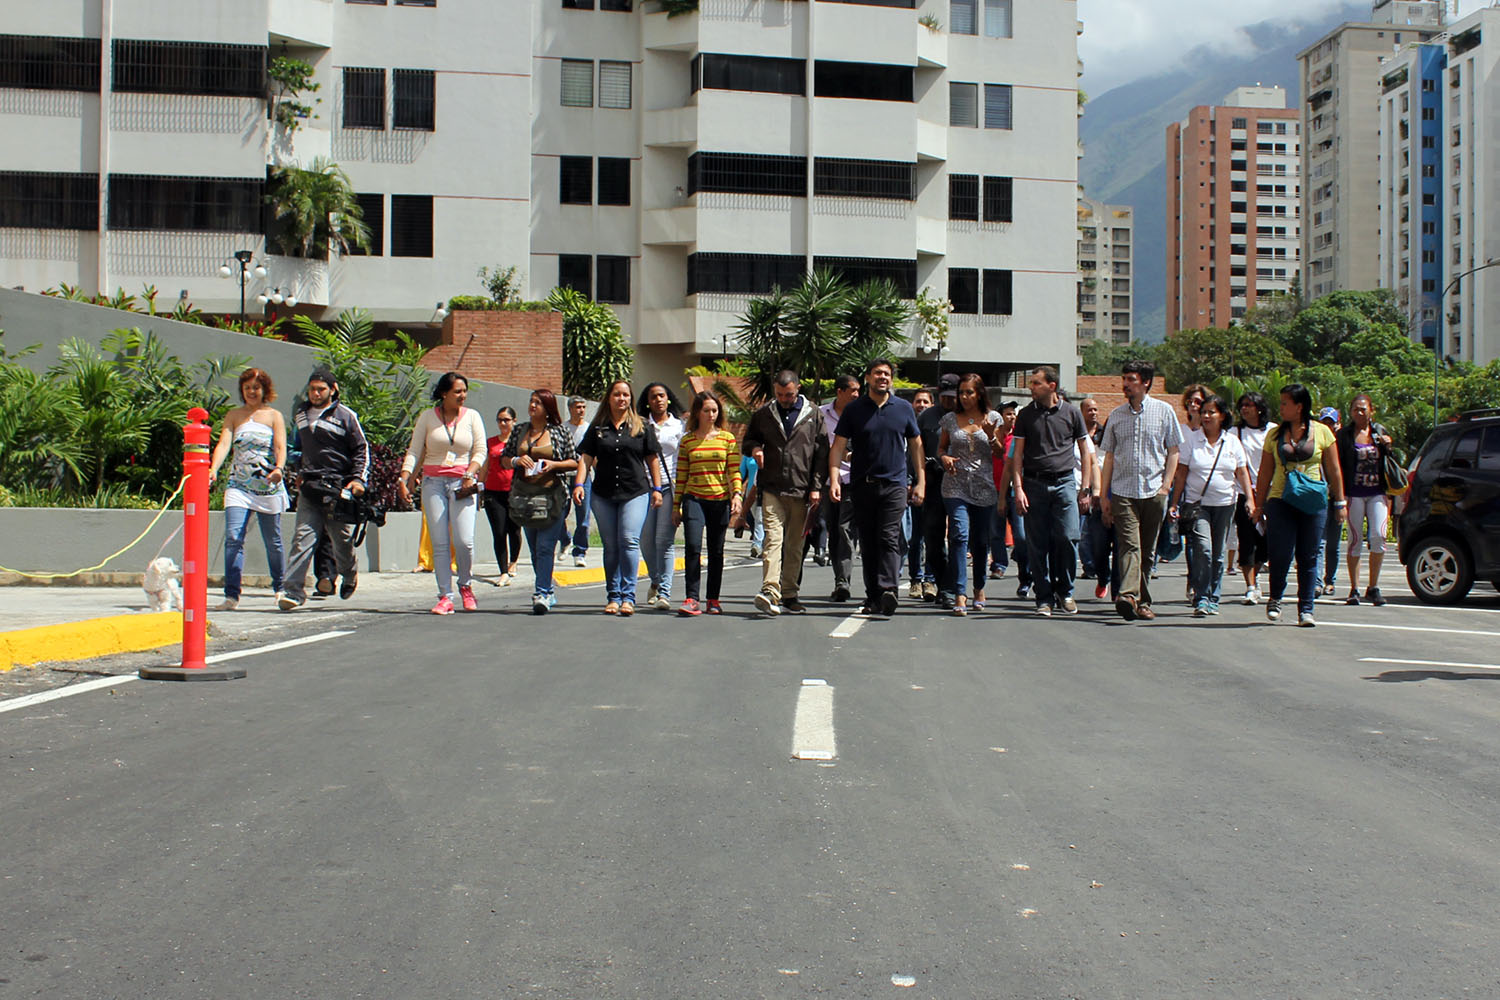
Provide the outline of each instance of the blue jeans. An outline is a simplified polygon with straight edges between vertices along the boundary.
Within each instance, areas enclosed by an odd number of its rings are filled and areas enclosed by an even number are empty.
[[[647,566],[651,585],[657,589],[660,596],[670,600],[675,566],[675,539],[676,529],[672,523],[672,509],[674,500],[671,486],[662,492],[662,505],[657,508],[649,508],[641,534],[641,551]]]
[[[1306,514],[1280,498],[1267,501],[1267,537],[1270,571],[1269,599],[1280,601],[1284,595],[1288,575],[1294,556],[1297,568],[1297,602],[1299,614],[1312,614],[1318,584],[1317,563],[1324,539],[1325,509]]]
[[[909,578],[911,583],[935,582],[924,561],[924,538],[923,513],[924,505],[917,505],[909,508],[903,520],[903,527],[906,532]]]
[[[948,543],[949,577],[955,581],[955,596],[966,596],[969,570],[972,565],[976,595],[984,590],[993,510],[992,506],[972,504],[963,499],[944,497],[942,501],[949,517]]]
[[[530,552],[535,580],[533,591],[536,596],[548,597],[554,595],[554,566],[559,543],[566,541],[568,536],[565,518],[559,517],[557,521],[540,527],[527,527],[523,529]]]
[[[724,564],[724,546],[726,530],[729,522],[730,499],[704,499],[690,494],[683,497],[681,511],[685,550],[685,581],[686,597],[695,600],[700,597],[701,560],[705,534],[707,538],[707,600],[717,601],[720,597]]]
[[[576,524],[572,536],[572,554],[575,558],[584,556],[588,550],[593,477],[589,476],[584,485],[585,495],[583,503],[575,506],[575,518]],[[562,537],[565,541],[567,537],[565,530]]]
[[[1070,473],[1054,483],[1027,476],[1022,481],[1029,505],[1025,519],[1028,553],[1035,600],[1039,606],[1061,601],[1072,596],[1076,571],[1079,524],[1078,509],[1078,489]]]
[[[992,512],[992,550],[996,555],[992,562],[1003,571],[1008,569],[1013,556],[1018,568],[1018,585],[1030,587],[1032,580],[1032,574],[1029,562],[1029,551],[1025,518],[1019,514],[1015,506],[1013,491],[1007,491],[1008,500],[1006,513],[1002,518],[997,509]],[[1005,531],[1008,523],[1014,544],[1013,552],[1008,551],[1005,542]]]
[[[599,528],[603,549],[603,563],[607,586],[607,601],[636,603],[636,585],[641,559],[641,536],[650,506],[650,492],[622,502],[617,502],[596,494],[592,497],[591,510]]]
[[[1227,538],[1233,525],[1235,508],[1233,503],[1224,506],[1214,507],[1191,503],[1180,506],[1181,527],[1186,551],[1192,554],[1188,561],[1189,578],[1196,601],[1219,604]]]
[[[225,507],[225,553],[224,594],[228,598],[237,600],[241,596],[245,538],[247,533],[249,518],[253,515],[257,517],[260,531],[266,551],[268,567],[272,580],[272,590],[278,592],[282,590],[284,560],[279,515],[259,513],[243,507]]]
[[[1323,543],[1318,554],[1318,562],[1316,579],[1326,586],[1331,587],[1335,586],[1339,559],[1343,524],[1334,517],[1330,499],[1330,505],[1325,514],[1324,524]]]

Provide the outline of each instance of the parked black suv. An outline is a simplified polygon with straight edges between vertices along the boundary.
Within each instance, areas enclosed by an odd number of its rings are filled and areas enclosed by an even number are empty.
[[[1489,580],[1500,588],[1500,408],[1465,412],[1456,421],[1438,426],[1419,452],[1411,471],[1408,489],[1397,501],[1397,533],[1399,558],[1406,567],[1408,582],[1419,600],[1431,604],[1456,604],[1468,594],[1476,579]]]

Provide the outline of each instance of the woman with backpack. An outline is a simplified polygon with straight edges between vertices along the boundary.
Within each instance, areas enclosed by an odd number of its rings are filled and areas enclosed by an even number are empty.
[[[1378,607],[1387,603],[1379,589],[1379,578],[1386,549],[1386,536],[1390,507],[1383,471],[1393,440],[1383,427],[1373,422],[1374,406],[1368,394],[1355,395],[1351,404],[1350,419],[1337,433],[1337,448],[1348,512],[1349,537],[1347,563],[1351,592],[1344,603],[1357,606],[1361,601],[1358,583],[1360,560],[1367,543],[1369,551],[1369,582],[1363,600]]]

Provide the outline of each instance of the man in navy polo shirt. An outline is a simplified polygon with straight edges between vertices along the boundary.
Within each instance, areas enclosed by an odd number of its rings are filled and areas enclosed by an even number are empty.
[[[847,453],[851,459],[849,488],[853,496],[866,596],[862,612],[887,618],[897,609],[901,567],[901,521],[908,502],[922,504],[925,492],[924,456],[915,412],[909,403],[890,392],[895,368],[888,359],[875,359],[866,370],[867,393],[847,405],[841,415],[829,457],[830,493],[835,504],[840,498],[839,468]],[[908,488],[908,449],[916,481]]]

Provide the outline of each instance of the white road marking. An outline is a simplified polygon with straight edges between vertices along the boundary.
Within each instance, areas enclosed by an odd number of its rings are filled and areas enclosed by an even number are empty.
[[[1360,662],[1381,663],[1406,665],[1442,667],[1494,670],[1500,671],[1500,664],[1492,664],[1404,659],[1372,657],[1361,658]]]
[[[800,688],[795,712],[792,755],[794,759],[824,761],[831,760],[837,755],[833,719],[833,706],[834,688],[823,680],[804,680]]]
[[[11,699],[0,703],[0,714],[87,692],[118,686],[138,680],[135,674],[99,678],[66,687]],[[210,664],[300,646],[353,633],[347,631],[331,631],[245,650],[229,652],[206,657],[204,662]]]
[[[1493,637],[1500,637],[1500,632],[1492,631],[1467,630],[1427,627],[1320,621],[1319,627],[1351,628],[1360,629],[1388,630],[1424,633],[1435,633],[1451,635],[1467,635]]]
[[[830,637],[844,639],[852,637],[865,623],[869,619],[856,615],[852,615],[845,619],[830,633]]]

